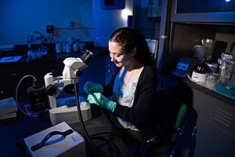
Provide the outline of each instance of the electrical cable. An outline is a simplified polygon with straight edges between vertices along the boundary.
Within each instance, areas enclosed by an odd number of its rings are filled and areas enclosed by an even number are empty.
[[[16,88],[15,97],[17,106],[20,111],[27,116],[30,116],[22,109],[21,108],[18,101],[18,90],[20,85],[24,79],[28,77],[32,77],[34,80],[32,81],[36,81],[36,78],[32,75],[26,75],[22,77],[19,81]],[[31,116],[34,117],[36,116]]]
[[[80,103],[78,99],[78,97],[77,86],[75,82],[74,81],[75,94],[75,98],[77,105],[78,115],[81,125],[83,132],[86,137],[86,138],[91,146],[92,146],[93,149],[99,157],[104,157],[104,155],[101,155],[103,154],[99,151],[91,140],[85,127],[85,125],[81,114]]]
[[[48,40],[50,41],[46,43],[53,43],[54,37],[54,33],[47,33],[52,35],[51,36],[50,38],[49,34],[48,37],[45,39]]]
[[[95,151],[96,155],[98,155],[98,157],[106,157],[105,155],[100,152],[92,141],[92,139],[98,139],[102,140],[106,142],[115,150],[116,154],[116,156],[118,156],[118,152],[116,146],[111,142],[103,137],[95,137],[91,138],[88,133],[85,127],[85,126],[82,116],[80,107],[80,103],[78,99],[78,95],[77,86],[75,82],[74,83],[75,95],[76,105],[77,103],[78,116],[81,124],[82,130],[85,136],[86,136],[85,138],[91,146],[94,151]],[[92,136],[96,136],[99,134],[96,134]]]

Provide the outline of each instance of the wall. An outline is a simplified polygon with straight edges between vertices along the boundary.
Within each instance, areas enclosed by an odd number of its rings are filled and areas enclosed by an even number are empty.
[[[33,31],[38,31],[48,38],[51,38],[51,34],[46,33],[46,25],[53,25],[55,29],[54,37],[53,38],[55,42],[60,41],[67,41],[67,38],[70,37],[84,41],[94,41],[93,0],[0,0],[0,45],[22,44],[26,44],[29,37]],[[155,19],[148,19],[148,1],[134,0],[134,11],[133,26],[138,29],[144,34],[146,38],[159,38],[160,21],[156,21]],[[69,24],[71,21],[73,25],[73,29],[70,28]],[[36,43],[41,41],[39,39]]]
[[[146,38],[154,38],[158,39],[159,38],[160,24],[160,20],[157,18],[149,18],[148,15],[148,9],[149,1],[145,0],[146,1],[140,0],[134,0],[135,9],[134,10],[134,19],[133,24],[135,28],[139,30],[144,34]]]
[[[222,33],[218,32],[217,34],[216,32],[216,39],[220,41],[224,41],[228,43],[227,46],[226,51],[224,52],[229,52],[229,47],[230,49],[231,44],[235,42],[235,33],[231,33],[227,32],[228,33]],[[234,47],[232,52],[234,52],[235,54],[235,49]]]
[[[125,8],[123,9],[102,9],[102,5],[100,4],[101,0],[93,0],[93,10],[94,16],[93,14],[94,22],[94,45],[100,47],[107,47],[108,45],[108,40],[113,31],[121,27],[127,27],[128,25],[128,16],[134,15],[133,14],[133,0],[125,0]]]
[[[0,45],[11,44],[23,44],[27,43],[27,39],[33,31],[37,31],[41,32],[45,36],[50,37],[51,34],[46,34],[46,25],[51,24],[55,26],[56,30],[54,38],[55,41],[66,41],[68,37],[78,38],[84,41],[89,41],[93,40],[93,13],[92,0],[1,0],[0,3]],[[71,20],[74,28],[70,30],[69,24]]]

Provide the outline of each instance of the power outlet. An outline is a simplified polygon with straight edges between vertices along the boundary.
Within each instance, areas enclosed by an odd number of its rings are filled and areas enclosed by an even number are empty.
[[[46,25],[46,32],[49,33],[53,33],[54,30],[53,25]]]

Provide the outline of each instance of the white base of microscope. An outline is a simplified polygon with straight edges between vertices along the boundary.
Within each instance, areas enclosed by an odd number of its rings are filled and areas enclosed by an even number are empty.
[[[70,107],[66,105],[62,105],[64,106],[56,107],[58,108],[49,109],[49,114],[52,125],[54,125],[58,124],[62,122],[66,122],[68,124],[76,123],[80,121],[79,120],[77,106],[74,106]],[[92,118],[90,104],[87,102],[80,102],[81,113],[82,115],[83,121],[86,121]],[[62,98],[58,100],[56,101],[58,102],[63,103],[72,98]]]

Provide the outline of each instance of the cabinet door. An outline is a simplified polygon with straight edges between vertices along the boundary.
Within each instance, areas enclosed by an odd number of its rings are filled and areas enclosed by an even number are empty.
[[[193,90],[194,92],[194,106],[198,113],[198,117],[197,126],[198,127],[195,152],[195,157],[205,156],[208,157],[220,157],[222,156],[231,157],[235,156],[235,118],[235,107],[203,93],[197,90]]]
[[[2,64],[0,65],[2,74],[3,74],[0,79],[0,88],[3,92],[5,97],[15,97],[17,93],[18,101],[26,100],[27,98],[27,87],[33,83],[33,79],[32,77],[28,77],[26,76],[30,74],[30,69],[28,68],[24,68],[27,66],[23,63],[16,63],[18,64],[12,63],[8,63],[10,64]]]
[[[3,92],[5,97],[12,97],[16,98],[16,93],[18,101],[27,101],[28,99],[27,88],[31,86],[32,86],[34,78],[41,84],[44,85],[44,75],[49,72],[54,71],[56,71],[62,75],[63,61],[59,60],[50,60],[46,61],[37,61],[28,63],[26,62],[17,63],[1,64],[0,67],[1,71],[3,75],[0,78],[0,88]]]

